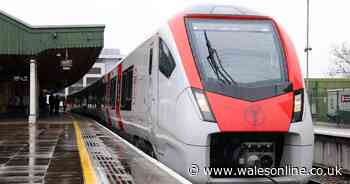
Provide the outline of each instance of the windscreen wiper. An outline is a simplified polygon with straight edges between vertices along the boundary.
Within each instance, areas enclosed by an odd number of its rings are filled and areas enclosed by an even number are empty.
[[[214,72],[217,78],[225,84],[231,85],[232,84],[237,85],[237,82],[233,80],[233,79],[224,68],[221,63],[221,60],[218,54],[216,49],[212,47],[206,31],[204,31],[204,35],[206,42],[206,47],[207,45],[209,55],[206,58],[211,68]]]

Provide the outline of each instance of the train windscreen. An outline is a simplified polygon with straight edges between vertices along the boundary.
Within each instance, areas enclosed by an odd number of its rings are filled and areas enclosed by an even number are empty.
[[[191,46],[201,78],[206,90],[221,93],[227,96],[231,96],[251,100],[256,100],[278,95],[288,91],[292,85],[288,82],[286,65],[283,53],[277,32],[272,21],[242,20],[218,20],[196,19],[187,19],[187,25]]]

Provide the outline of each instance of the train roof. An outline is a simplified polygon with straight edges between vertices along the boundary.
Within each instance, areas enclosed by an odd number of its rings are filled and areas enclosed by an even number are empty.
[[[248,9],[244,7],[228,5],[198,5],[189,8],[184,11],[185,14],[203,14],[222,15],[231,15],[258,16],[267,16],[257,11],[256,11]]]

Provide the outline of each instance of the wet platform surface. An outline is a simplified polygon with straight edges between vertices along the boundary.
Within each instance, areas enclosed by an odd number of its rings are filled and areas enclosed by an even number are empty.
[[[100,125],[85,118],[84,123],[80,123],[81,130],[89,152],[93,158],[94,164],[101,173],[103,178],[108,179],[102,182],[105,183],[141,183],[139,184],[148,183],[164,183],[168,184],[185,183],[191,183],[186,180],[172,171],[169,173],[167,168],[163,165],[150,160],[142,151],[136,149],[132,149],[128,143],[120,137],[116,137],[111,131],[108,131]]]
[[[97,183],[163,183],[190,183],[162,166],[162,164],[153,161],[141,154],[139,150],[131,149],[129,144],[122,139],[95,122],[89,119],[69,114],[65,114],[64,116],[60,116],[42,119],[35,125],[28,125],[25,119],[21,120],[20,119],[4,121],[3,118],[0,122],[0,184],[23,184],[21,183],[40,184],[46,183],[51,184],[73,184],[92,183],[83,181],[86,176],[84,168],[84,164],[81,163],[81,146],[78,145],[79,137],[81,137],[94,171],[88,174],[96,173]],[[77,127],[82,134],[79,136],[76,131]]]
[[[30,126],[25,120],[13,120],[0,122],[0,183],[6,183],[10,184],[15,183],[53,183],[71,183],[78,184],[83,183],[81,167],[80,166],[79,152],[77,147],[75,134],[73,125],[70,118],[66,116],[62,116],[39,121],[37,125]]]

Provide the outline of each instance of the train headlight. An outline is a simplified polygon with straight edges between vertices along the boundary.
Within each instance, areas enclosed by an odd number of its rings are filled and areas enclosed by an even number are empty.
[[[207,99],[205,95],[202,90],[196,89],[192,89],[193,93],[200,111],[201,113],[202,118],[204,121],[215,122],[215,119],[213,115]]]
[[[294,101],[293,122],[297,122],[302,121],[303,112],[304,96],[303,90],[299,90],[299,91],[294,92]]]

